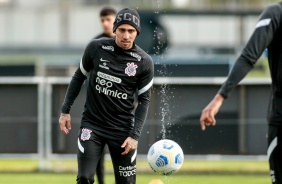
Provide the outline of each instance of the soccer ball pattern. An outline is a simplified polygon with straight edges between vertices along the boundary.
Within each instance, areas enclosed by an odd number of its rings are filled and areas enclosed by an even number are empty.
[[[154,172],[165,175],[169,175],[178,171],[181,167],[183,163],[184,159],[183,151],[182,150],[180,146],[175,142],[171,140],[165,139],[164,139],[154,143],[150,148],[147,155],[147,160],[149,164],[149,165]]]

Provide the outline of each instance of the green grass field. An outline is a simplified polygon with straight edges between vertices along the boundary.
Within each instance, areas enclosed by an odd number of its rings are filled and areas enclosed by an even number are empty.
[[[222,175],[218,174],[214,175],[210,174],[206,175],[195,175],[191,174],[179,175],[180,174],[169,176],[161,176],[153,174],[143,174],[141,173],[137,175],[137,184],[147,184],[153,179],[161,179],[164,184],[237,184],[241,183],[252,184],[265,184],[270,183],[270,178],[266,175]],[[68,184],[75,183],[75,177],[76,177],[75,173],[12,173],[14,174],[8,173],[4,173],[6,174],[0,173],[0,183],[3,184],[7,183],[12,184]],[[113,176],[107,173],[106,178],[106,184],[113,184],[114,180]]]
[[[164,184],[227,184],[225,183],[232,184],[244,183],[251,184],[270,184],[270,179],[268,175],[268,163],[265,161],[212,161],[190,160],[186,160],[179,173],[168,176],[163,176],[153,173],[148,166],[147,162],[144,160],[137,160],[137,184],[147,184],[154,179],[161,179]],[[38,167],[38,161],[34,160],[22,160],[0,159],[0,184],[4,183],[15,184],[68,184],[75,183],[76,175],[76,160],[64,160],[60,161],[56,160],[52,161],[50,167],[51,170],[47,172],[39,172]],[[108,159],[106,162],[106,184],[113,184],[114,180],[111,163]]]

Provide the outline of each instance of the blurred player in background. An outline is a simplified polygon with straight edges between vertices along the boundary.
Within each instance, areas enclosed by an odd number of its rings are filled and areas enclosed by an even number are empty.
[[[282,184],[282,2],[281,2],[268,6],[262,13],[256,26],[256,28],[242,52],[240,56],[236,61],[226,81],[210,103],[203,109],[200,119],[200,123],[202,130],[205,130],[206,126],[215,125],[216,123],[215,116],[219,110],[223,102],[228,96],[229,94],[254,66],[256,62],[267,47],[268,51],[268,58],[272,82],[271,89],[271,95],[268,113],[268,147],[267,154],[269,162],[271,180],[273,184]]]
[[[61,115],[59,121],[61,131],[65,134],[68,134],[71,128],[70,115],[69,113],[72,105],[79,93],[82,85],[87,78],[89,78],[89,82],[87,86],[87,93],[77,142],[78,146],[78,151],[77,155],[78,163],[78,167],[77,184],[93,184],[95,171],[105,145],[108,145],[109,150],[113,164],[116,184],[136,184],[136,159],[138,142],[148,111],[154,72],[152,59],[149,55],[134,43],[135,38],[138,36],[141,30],[139,14],[133,9],[125,8],[118,12],[115,19],[113,31],[117,36],[114,38],[109,38],[93,39],[86,48],[79,67],[75,73],[69,85],[61,111]],[[138,89],[138,105],[134,114],[134,94]]]
[[[109,6],[105,7],[100,11],[100,19],[103,32],[94,38],[95,39],[106,37],[111,38],[115,36],[115,35],[113,32],[113,26],[116,15],[116,10],[111,7],[107,7]],[[104,172],[105,168],[104,166],[105,150],[104,150],[99,161],[97,165],[96,174],[98,180],[98,184],[104,184]]]
[[[100,19],[102,28],[104,32],[95,37],[95,39],[96,39],[104,37],[113,37],[116,35],[113,32],[113,25],[116,15],[116,10],[111,7],[104,7],[100,12]]]

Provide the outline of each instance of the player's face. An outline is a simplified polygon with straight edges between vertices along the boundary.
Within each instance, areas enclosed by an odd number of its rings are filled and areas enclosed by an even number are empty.
[[[116,30],[116,44],[120,47],[125,50],[131,49],[133,45],[133,43],[137,35],[137,30],[132,26],[128,24],[121,24]]]
[[[107,35],[111,35],[113,32],[113,24],[115,19],[115,15],[109,15],[105,16],[101,16],[100,18],[103,30],[103,32],[107,34]]]

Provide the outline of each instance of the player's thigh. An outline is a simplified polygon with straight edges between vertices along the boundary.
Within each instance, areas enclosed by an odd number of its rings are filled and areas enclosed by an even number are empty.
[[[77,158],[78,160],[78,175],[84,177],[89,178],[89,177],[94,175],[96,167],[104,148],[105,143],[104,143],[103,139],[98,136],[92,131],[90,129],[82,128],[80,130],[77,142],[78,146]]]
[[[125,155],[121,155],[121,154],[124,150],[124,148],[120,148],[124,140],[119,140],[121,141],[113,141],[107,142],[112,160],[115,174],[116,184],[135,184],[136,180],[136,160],[137,150],[134,150]]]

